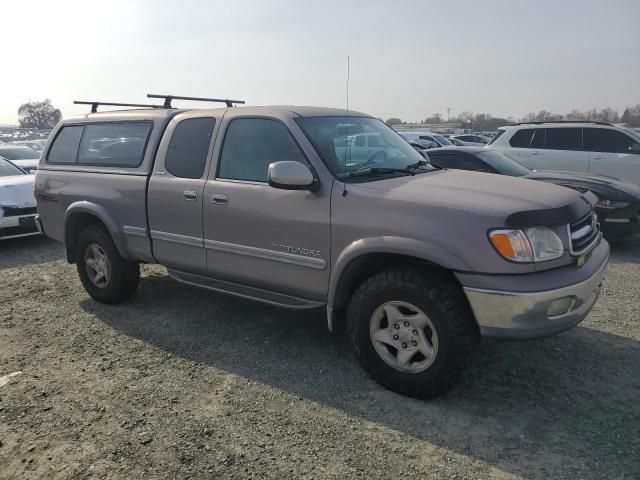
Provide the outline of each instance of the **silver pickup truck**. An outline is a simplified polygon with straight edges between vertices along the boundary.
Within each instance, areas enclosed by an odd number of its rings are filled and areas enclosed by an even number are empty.
[[[589,313],[599,293],[609,256],[609,245],[602,238],[594,208],[596,196],[545,183],[497,175],[437,168],[429,164],[401,136],[374,117],[351,111],[312,107],[276,106],[185,110],[172,108],[136,109],[89,114],[64,120],[55,128],[41,158],[35,184],[39,227],[44,234],[65,244],[68,262],[75,263],[83,286],[92,297],[102,303],[120,303],[134,294],[140,279],[139,263],[160,263],[176,281],[291,309],[325,308],[329,330],[341,321],[365,370],[391,390],[422,398],[436,396],[454,385],[479,337],[522,339],[552,335],[576,326]],[[352,158],[350,145],[365,133],[372,149]]]

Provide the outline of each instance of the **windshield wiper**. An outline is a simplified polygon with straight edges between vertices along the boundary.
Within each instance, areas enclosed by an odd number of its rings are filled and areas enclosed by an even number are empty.
[[[377,167],[373,167],[371,168],[357,171],[347,174],[347,177],[351,178],[352,177],[372,175],[378,175],[396,173],[403,173],[412,176],[416,174],[415,170],[407,168],[399,169],[401,168]]]

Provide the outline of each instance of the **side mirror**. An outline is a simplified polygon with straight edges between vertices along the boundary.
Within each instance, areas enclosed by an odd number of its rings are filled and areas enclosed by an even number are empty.
[[[629,152],[635,154],[640,154],[640,143],[634,143],[628,148]]]
[[[268,182],[271,187],[288,190],[314,190],[320,185],[314,176],[308,166],[296,161],[282,161],[270,163],[268,170]]]

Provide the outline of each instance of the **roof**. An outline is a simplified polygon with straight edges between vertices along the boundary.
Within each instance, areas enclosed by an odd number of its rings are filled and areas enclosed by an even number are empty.
[[[117,110],[94,113],[89,113],[65,119],[65,123],[70,123],[91,120],[109,120],[113,121],[137,119],[161,119],[173,116],[178,113],[187,112],[198,112],[205,113],[210,112],[221,113],[229,108],[206,109],[168,109],[160,108],[152,109],[136,108],[124,110]],[[250,115],[268,115],[270,114],[288,112],[297,116],[304,117],[339,116],[370,117],[369,115],[360,112],[343,109],[330,108],[324,107],[302,106],[277,105],[275,106],[262,106],[230,107],[235,111],[241,111]]]
[[[585,121],[560,121],[540,122],[534,121],[536,122],[523,122],[499,127],[499,130],[533,128],[566,128],[570,127],[579,128],[583,128],[586,126],[596,126],[615,127],[614,125],[605,122]]]

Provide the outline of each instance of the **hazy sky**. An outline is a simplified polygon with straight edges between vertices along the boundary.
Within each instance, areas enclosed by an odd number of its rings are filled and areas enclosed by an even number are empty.
[[[2,73],[0,77],[0,123],[17,123],[17,108],[23,101],[50,98],[66,117],[87,110],[71,103],[75,99],[142,102],[147,92],[246,99],[249,104],[294,104],[344,107],[347,55],[351,58],[350,108],[387,118],[394,115],[412,121],[451,108],[451,116],[465,110],[517,117],[542,109],[562,113],[575,108],[583,110],[611,106],[621,111],[627,105],[640,103],[640,0],[587,0],[379,1],[321,0],[217,1],[177,0],[42,1],[8,0],[1,3]]]

